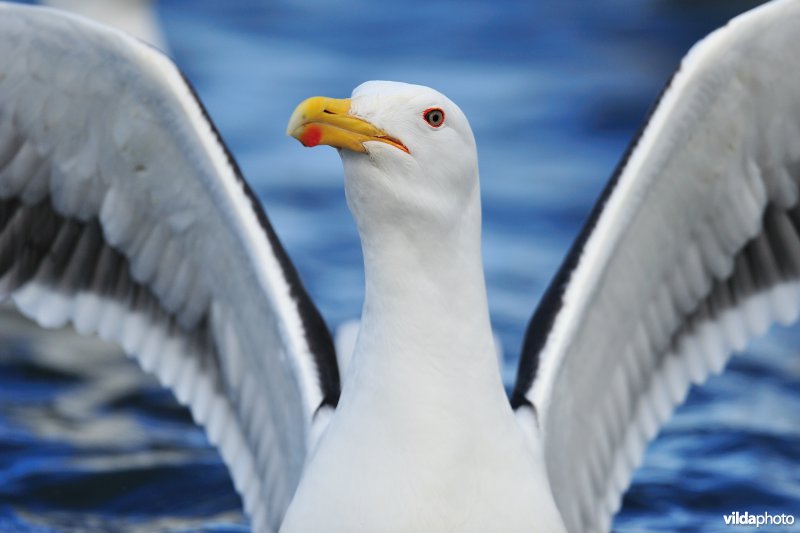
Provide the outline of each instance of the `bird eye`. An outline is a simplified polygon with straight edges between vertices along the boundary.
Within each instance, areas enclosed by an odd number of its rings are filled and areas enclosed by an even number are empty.
[[[445,114],[443,110],[439,108],[430,108],[425,111],[423,115],[424,118],[429,125],[435,128],[440,127],[444,122],[445,118]]]

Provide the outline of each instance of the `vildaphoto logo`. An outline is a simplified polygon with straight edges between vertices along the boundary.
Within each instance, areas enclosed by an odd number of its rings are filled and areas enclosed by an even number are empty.
[[[785,514],[772,514],[765,512],[758,514],[752,514],[748,512],[741,513],[737,511],[723,516],[725,525],[746,525],[758,527],[772,525],[781,525],[790,526],[795,524],[795,518],[793,515]]]

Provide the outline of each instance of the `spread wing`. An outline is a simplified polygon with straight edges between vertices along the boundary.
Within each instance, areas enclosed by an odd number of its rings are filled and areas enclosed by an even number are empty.
[[[710,373],[720,372],[732,352],[743,349],[748,339],[763,333],[773,321],[794,322],[800,303],[800,206],[797,199],[800,176],[800,53],[800,1],[777,0],[735,19],[700,43],[684,59],[642,133],[603,194],[529,325],[513,400],[516,409],[536,408],[549,476],[556,502],[571,532],[606,531],[648,443],[686,394],[691,383],[702,383]]]
[[[40,8],[3,4],[0,8],[0,295],[12,298],[20,310],[47,328],[71,322],[80,333],[93,333],[119,344],[176,393],[219,448],[257,531],[276,531],[297,484],[318,409],[336,405],[340,381],[330,336],[261,208],[192,91],[175,66],[158,51],[126,35],[79,18]]]

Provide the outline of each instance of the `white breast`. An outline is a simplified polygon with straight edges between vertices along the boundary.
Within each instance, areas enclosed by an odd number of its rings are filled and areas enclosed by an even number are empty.
[[[484,396],[472,403],[461,398],[451,401],[438,393],[438,403],[425,398],[426,408],[388,403],[379,389],[374,388],[351,397],[343,396],[332,422],[309,463],[280,533],[317,531],[338,532],[484,532],[488,531],[556,533],[566,531],[551,496],[540,451],[531,454],[531,443],[525,438],[504,398],[497,402],[487,402]]]

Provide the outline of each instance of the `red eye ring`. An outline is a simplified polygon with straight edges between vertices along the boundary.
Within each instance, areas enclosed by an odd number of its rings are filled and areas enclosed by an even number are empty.
[[[443,109],[435,107],[426,109],[423,113],[423,117],[428,124],[432,127],[437,128],[444,124],[445,120],[445,113]]]

